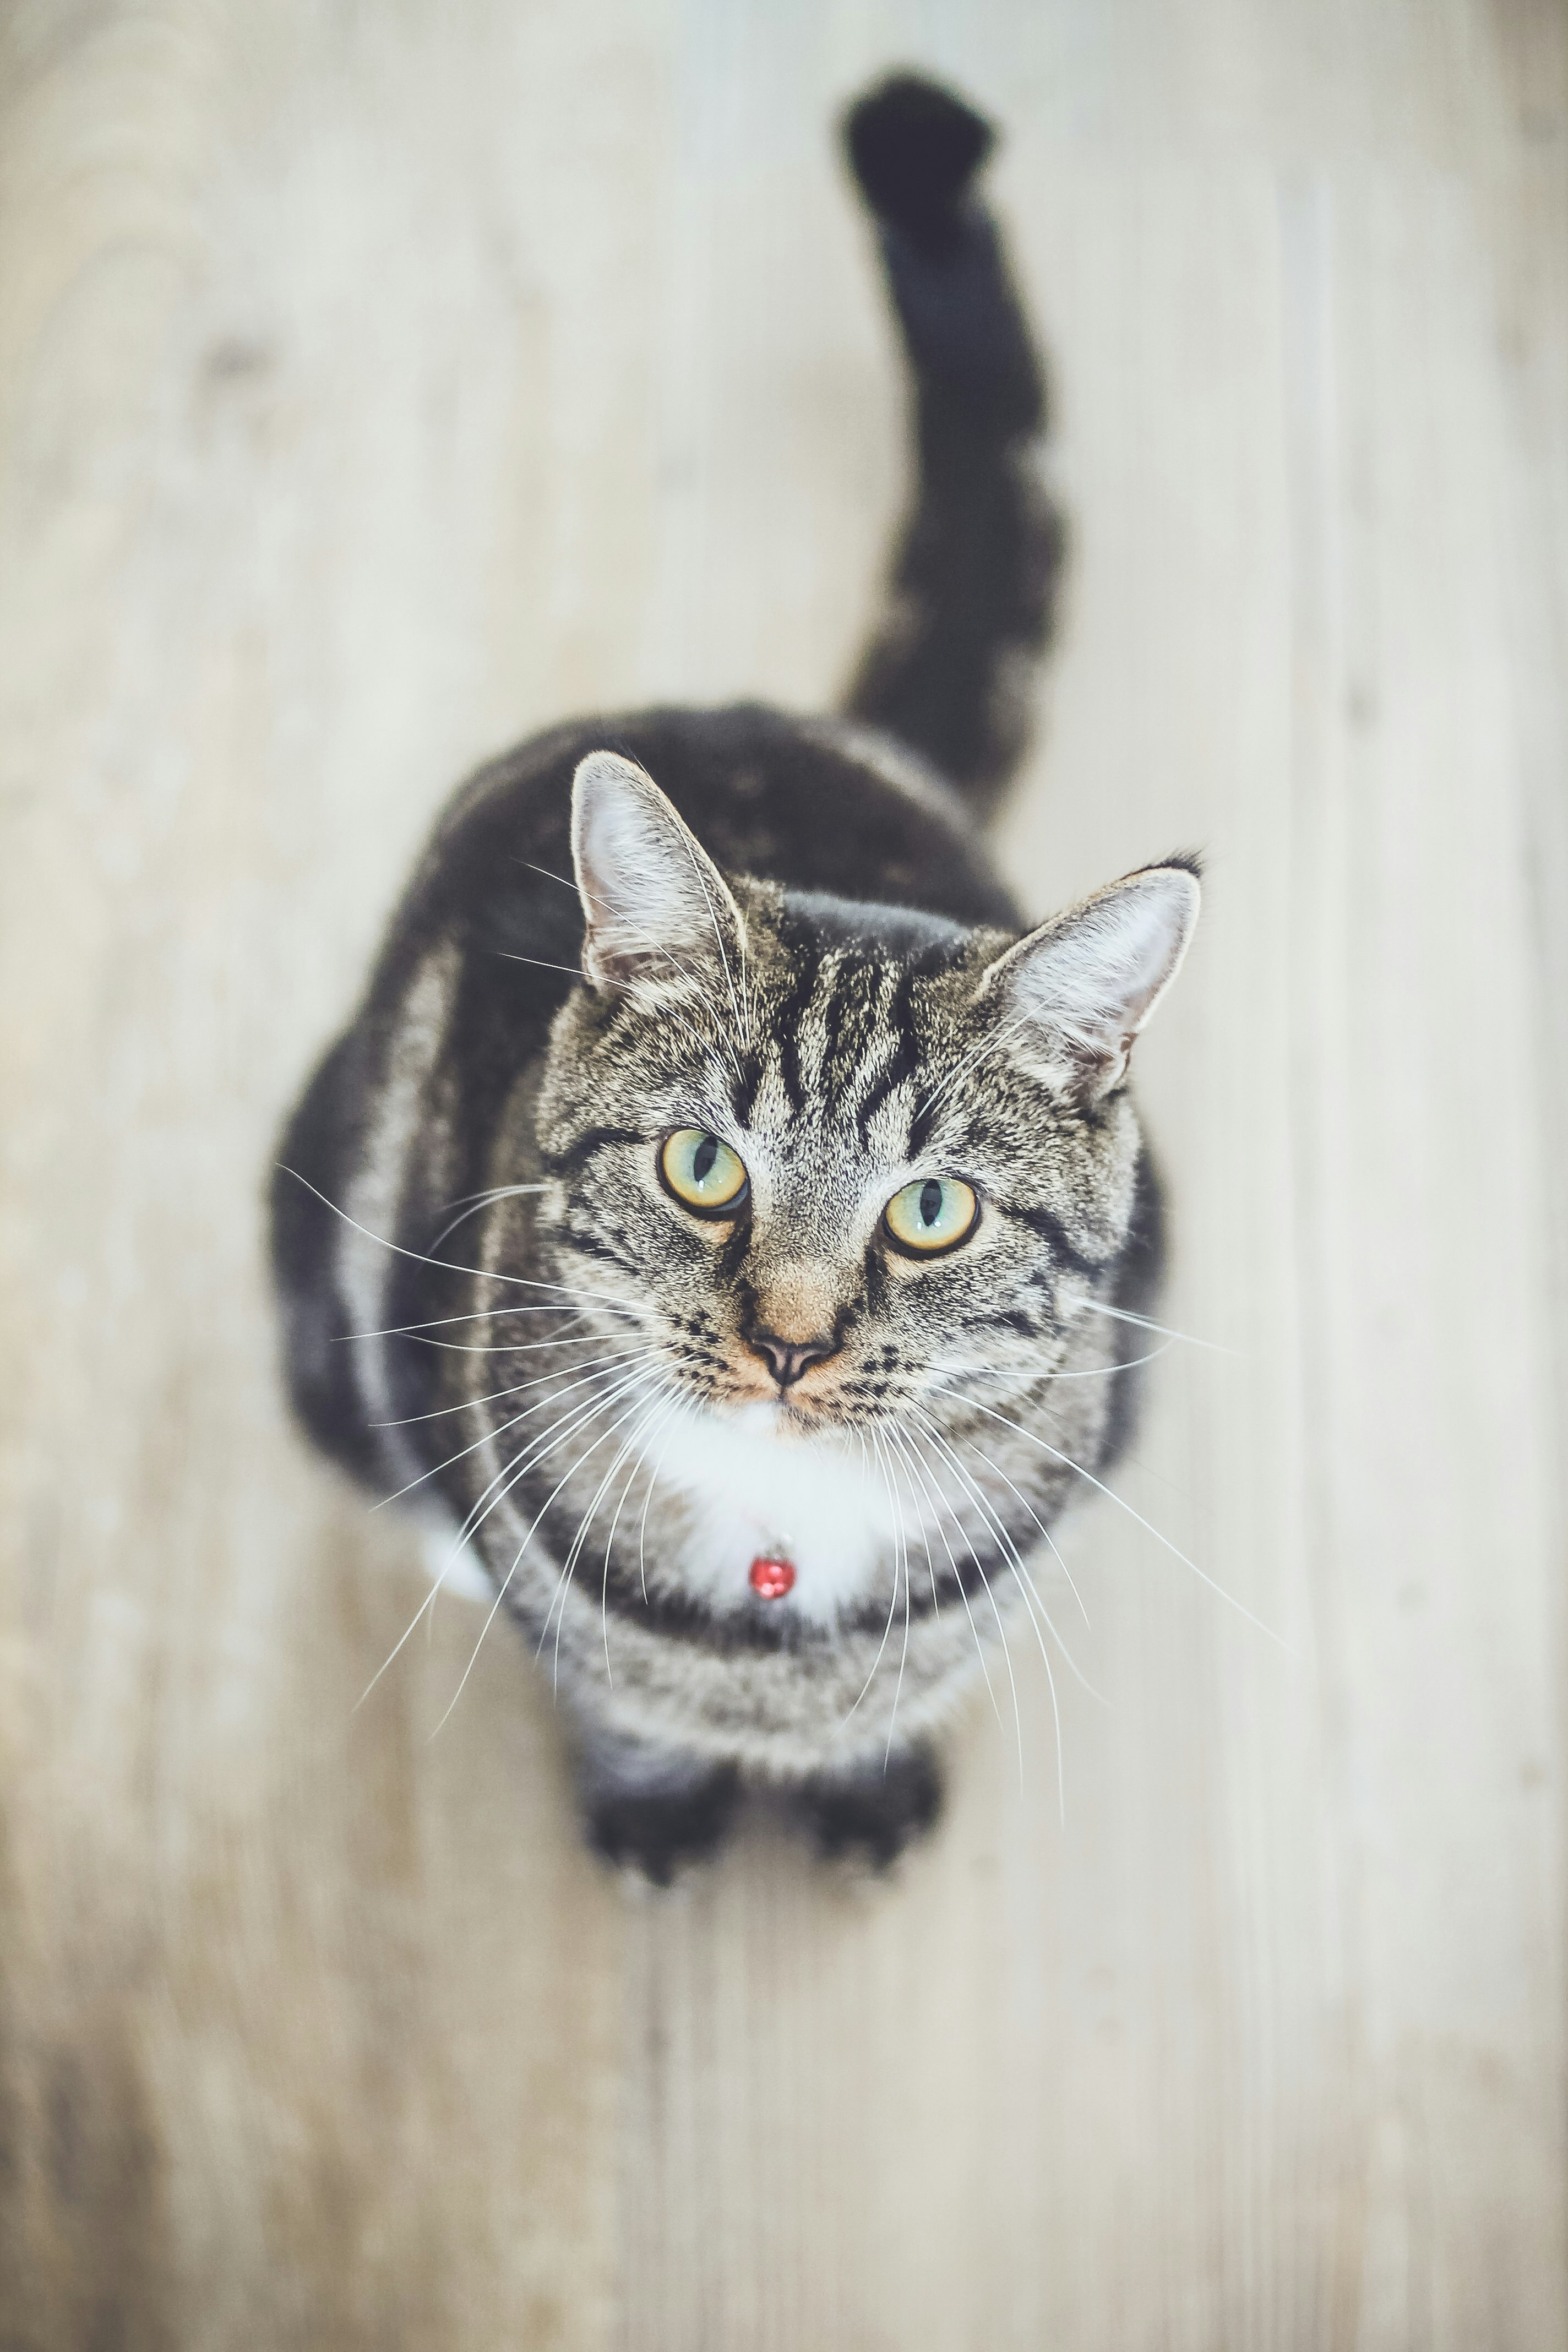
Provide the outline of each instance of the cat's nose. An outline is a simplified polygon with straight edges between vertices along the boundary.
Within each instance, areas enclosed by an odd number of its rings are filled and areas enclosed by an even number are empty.
[[[746,1344],[767,1362],[781,1389],[786,1389],[797,1381],[808,1368],[837,1353],[837,1343],[831,1338],[801,1342],[786,1340],[769,1331],[755,1328],[744,1334]]]

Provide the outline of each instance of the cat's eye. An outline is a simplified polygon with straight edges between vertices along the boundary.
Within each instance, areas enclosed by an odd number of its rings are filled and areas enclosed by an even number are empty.
[[[705,1129],[694,1128],[679,1130],[667,1139],[659,1152],[658,1170],[666,1189],[688,1210],[700,1216],[733,1217],[742,1209],[749,1191],[749,1178],[743,1162],[729,1146]]]
[[[979,1202],[973,1188],[959,1179],[926,1177],[905,1185],[889,1202],[884,1213],[885,1229],[895,1244],[907,1254],[929,1255],[951,1249],[969,1238],[979,1220]]]

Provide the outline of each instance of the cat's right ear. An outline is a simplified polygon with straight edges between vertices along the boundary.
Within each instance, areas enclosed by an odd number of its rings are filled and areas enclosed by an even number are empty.
[[[1201,899],[1195,860],[1187,858],[1134,872],[1042,925],[988,967],[976,995],[1002,1009],[1010,1049],[1069,1094],[1087,1103],[1106,1095],[1124,1076],[1133,1043],[1178,971],[1197,919]]]
[[[576,768],[573,793],[572,842],[574,871],[586,924],[581,966],[585,979],[596,991],[658,993],[738,969],[744,949],[744,921],[722,877],[666,796],[639,765],[609,751],[588,754]]]

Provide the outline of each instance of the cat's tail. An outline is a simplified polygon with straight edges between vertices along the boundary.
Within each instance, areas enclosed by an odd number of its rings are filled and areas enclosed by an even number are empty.
[[[843,129],[851,168],[879,230],[883,260],[912,378],[918,475],[913,501],[890,567],[886,611],[874,628],[844,705],[848,716],[889,730],[929,759],[982,814],[993,808],[1027,744],[1033,668],[1047,645],[1066,542],[1065,526],[1033,469],[1047,420],[1045,379],[995,222],[971,185],[995,141],[992,126],[952,93],[927,79],[901,72],[868,91],[848,111]]]

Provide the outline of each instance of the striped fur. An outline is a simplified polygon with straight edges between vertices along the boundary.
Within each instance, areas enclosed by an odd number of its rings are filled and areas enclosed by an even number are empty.
[[[1160,1197],[1126,1084],[1126,1048],[1180,958],[1197,893],[1184,867],[1158,868],[1026,939],[974,827],[1019,739],[1000,687],[1042,632],[1040,504],[1019,486],[1039,383],[993,226],[952,157],[958,102],[904,80],[862,102],[856,167],[875,205],[921,400],[942,409],[944,436],[921,435],[921,499],[909,537],[929,554],[953,528],[954,448],[969,419],[971,479],[985,478],[1007,594],[963,613],[941,562],[901,563],[899,620],[876,636],[850,719],[803,721],[757,708],[595,718],[529,742],[459,791],[415,876],[359,1013],[309,1087],[281,1150],[273,1232],[292,1400],[314,1439],[369,1485],[438,1501],[551,1674],[578,1737],[585,1804],[599,1844],[658,1875],[718,1836],[743,1781],[791,1789],[828,1846],[857,1842],[883,1856],[933,1816],[937,1784],[922,1747],[1012,1624],[1048,1640],[1046,1530],[1125,1438],[1142,1312],[1159,1273]],[[659,1181],[661,1139],[692,1126],[730,1144],[751,1175],[746,1213],[727,1222],[693,1217]],[[890,1242],[882,1212],[902,1184],[932,1174],[963,1177],[982,1203],[973,1237],[946,1255],[915,1260]],[[944,628],[962,644],[937,725],[888,650]],[[759,1601],[746,1577],[753,1556],[784,1549],[797,1571],[786,1599]],[[760,1336],[819,1342],[822,1359],[783,1387]],[[955,793],[922,756],[935,739],[966,743]],[[608,881],[584,847],[593,808],[611,822]],[[980,339],[957,367],[932,321]],[[574,776],[583,898],[572,887]],[[935,154],[935,199],[911,167]],[[904,741],[863,722],[901,717]]]

